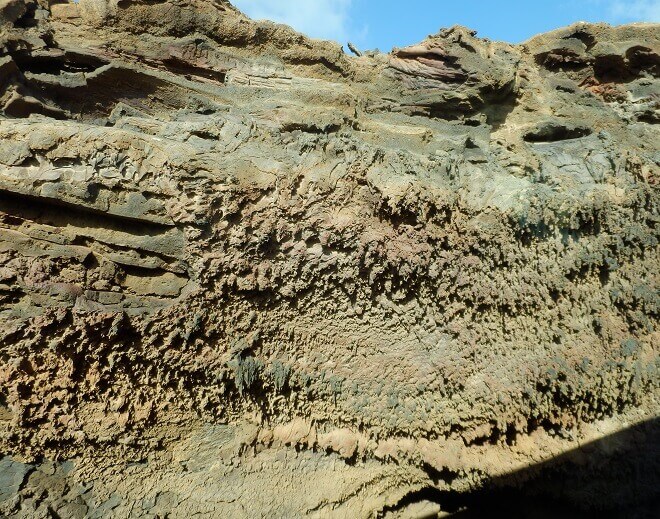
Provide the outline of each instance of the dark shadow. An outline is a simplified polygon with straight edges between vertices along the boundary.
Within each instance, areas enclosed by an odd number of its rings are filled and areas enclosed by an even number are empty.
[[[83,86],[71,86],[66,83],[58,84],[51,81],[43,82],[39,76],[31,76],[26,83],[32,94],[36,97],[47,101],[75,116],[85,119],[107,117],[119,102],[123,103],[145,113],[151,113],[155,108],[163,111],[179,109],[185,107],[187,101],[175,86],[153,75],[126,68],[112,66],[88,75]]]
[[[414,503],[427,501],[438,504],[455,519],[491,518],[523,519],[566,518],[618,518],[643,519],[660,517],[660,418],[656,418],[591,443],[545,462],[492,480],[482,488],[468,493],[450,492],[427,488],[406,497],[395,509],[401,510]]]
[[[59,228],[74,227],[81,227],[113,231],[138,236],[153,237],[166,235],[175,226],[154,222],[136,217],[112,214],[92,206],[101,189],[107,189],[101,184],[90,182],[87,186],[87,202],[91,205],[84,205],[51,198],[14,192],[0,187],[0,214],[4,213],[15,220],[14,224],[19,225],[24,221],[47,225]]]
[[[494,132],[498,130],[505,125],[510,114],[515,110],[518,105],[518,99],[515,93],[511,92],[498,102],[490,103],[486,104],[481,110],[486,116],[487,120],[487,124],[491,126],[491,131]]]
[[[88,55],[69,51],[58,54],[33,55],[28,51],[24,50],[20,50],[9,53],[18,67],[23,72],[28,72],[39,74],[60,75],[64,73],[70,73],[81,72],[90,73],[109,63],[93,55]]]

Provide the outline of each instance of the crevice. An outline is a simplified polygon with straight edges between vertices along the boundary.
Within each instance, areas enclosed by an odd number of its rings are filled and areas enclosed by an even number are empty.
[[[312,134],[319,135],[329,134],[338,132],[341,128],[341,124],[329,124],[324,126],[320,126],[315,124],[308,124],[301,122],[292,122],[282,125],[281,130],[283,132],[290,132],[299,131]]]
[[[534,129],[529,131],[523,135],[523,139],[527,142],[534,143],[548,143],[580,138],[590,135],[593,131],[589,128],[584,126],[571,126],[559,124],[548,123],[539,126]]]
[[[588,51],[589,50],[594,47],[597,42],[595,36],[584,30],[579,30],[564,39],[568,39],[573,38],[577,39],[584,43]]]
[[[626,58],[632,70],[638,75],[643,71],[646,71],[655,77],[660,76],[660,55],[654,52],[650,48],[642,46],[633,46],[626,51]]]
[[[17,193],[0,188],[0,211],[12,216],[37,223],[44,223],[57,227],[65,227],[71,224],[76,225],[82,221],[88,226],[111,229],[138,236],[155,236],[165,234],[174,227],[166,225],[134,218],[121,216],[59,200],[42,198],[37,196]],[[126,223],[132,223],[128,227]]]
[[[35,54],[29,51],[22,50],[10,52],[10,54],[21,71],[36,74],[60,75],[63,73],[91,73],[99,68],[108,64],[108,62],[95,56],[68,51],[59,53],[59,51],[54,50],[49,54]]]
[[[535,60],[537,64],[553,72],[560,71],[579,71],[591,65],[593,61],[590,57],[581,56],[569,49],[565,48],[560,48],[547,52],[541,53],[535,56]]]
[[[167,70],[175,74],[183,76],[190,80],[192,76],[214,81],[221,84],[225,83],[227,72],[223,70],[216,70],[194,66],[187,62],[174,57],[162,61]]]
[[[597,80],[602,83],[619,83],[628,82],[635,78],[636,74],[631,70],[624,56],[611,54],[597,57],[594,63],[594,75]]]

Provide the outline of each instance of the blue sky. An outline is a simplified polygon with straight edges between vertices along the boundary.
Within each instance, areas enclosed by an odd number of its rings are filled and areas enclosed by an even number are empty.
[[[337,40],[344,45],[348,39],[363,49],[377,48],[387,52],[394,46],[403,46],[420,41],[429,34],[435,33],[442,27],[461,24],[477,30],[480,36],[517,43],[537,34],[579,21],[603,21],[615,24],[637,21],[660,22],[660,0],[557,0],[551,1],[531,0],[278,0],[232,0],[235,5],[252,18],[261,19],[265,18],[285,23],[313,37]]]

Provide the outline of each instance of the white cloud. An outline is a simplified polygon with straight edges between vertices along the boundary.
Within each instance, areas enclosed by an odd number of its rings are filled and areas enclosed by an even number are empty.
[[[608,2],[609,14],[613,21],[620,22],[640,21],[647,22],[660,22],[660,0],[612,0]]]
[[[330,39],[343,43],[349,39],[350,31],[350,20],[349,16],[352,0],[233,0],[233,4],[250,17],[257,20],[266,19],[286,24],[303,33],[315,38]]]

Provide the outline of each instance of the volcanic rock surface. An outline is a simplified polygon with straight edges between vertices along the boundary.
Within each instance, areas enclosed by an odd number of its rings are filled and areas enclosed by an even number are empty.
[[[464,27],[445,29],[416,46],[351,57],[336,43],[309,39],[280,24],[251,21],[224,0],[0,0],[0,454],[0,514],[9,517],[429,517],[461,509],[460,496],[501,485],[522,489],[528,468],[563,459],[554,495],[576,511],[606,510],[630,518],[630,495],[648,511],[658,503],[657,427],[660,356],[659,307],[660,25],[642,24],[614,27],[581,23],[514,45],[481,39]],[[618,493],[598,485],[605,454],[623,452]]]

